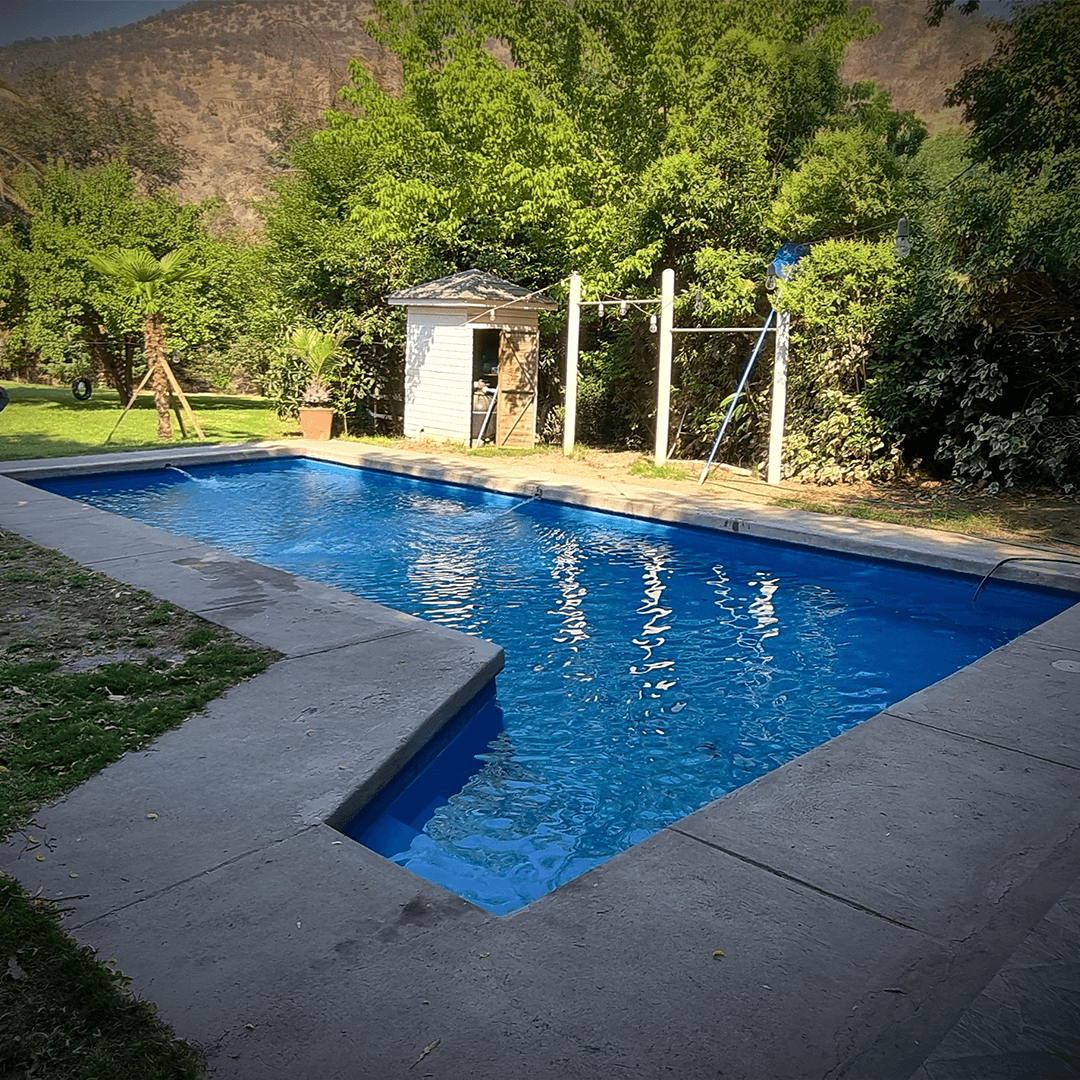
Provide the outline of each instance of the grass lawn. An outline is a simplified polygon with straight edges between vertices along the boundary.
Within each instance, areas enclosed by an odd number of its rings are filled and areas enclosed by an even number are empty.
[[[0,416],[0,460],[17,460],[155,448],[167,445],[192,445],[200,442],[186,414],[181,411],[188,434],[183,438],[174,413],[172,417],[174,436],[172,444],[156,439],[157,417],[152,393],[141,394],[106,446],[106,440],[124,412],[115,391],[96,384],[91,398],[83,403],[75,400],[69,388],[4,382],[12,400]],[[237,442],[279,438],[294,433],[289,422],[279,420],[267,398],[193,393],[187,397],[209,443]]]
[[[0,529],[0,840],[19,833],[28,855],[44,861],[49,849],[33,820],[38,807],[197,712],[227,688],[262,671],[276,656],[192,615]],[[68,937],[59,926],[60,911],[25,894],[17,882],[0,874],[0,1077],[41,1077],[53,1080],[168,1080],[206,1076],[200,1051],[177,1040],[157,1019],[153,1004],[130,997],[125,976]]]

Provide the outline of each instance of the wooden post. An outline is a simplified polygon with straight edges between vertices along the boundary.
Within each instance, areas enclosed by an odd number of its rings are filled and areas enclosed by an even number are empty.
[[[563,453],[568,456],[572,453],[576,434],[576,416],[580,322],[581,276],[576,270],[570,276],[569,306],[567,330],[565,402],[564,416]]]
[[[782,448],[786,409],[787,368],[788,368],[791,318],[789,312],[779,312],[775,344],[769,449],[766,482],[771,485],[779,485],[781,478]]]
[[[169,383],[173,391],[179,399],[193,424],[200,440],[205,440],[205,436],[184,393],[180,387],[170,366],[164,356],[160,359]],[[181,422],[182,433],[186,436]]]
[[[105,444],[108,444],[115,433],[124,417],[134,405],[138,395],[143,389],[151,377],[152,369],[148,368],[147,372],[137,387],[133,390],[129,401],[125,407],[113,428],[105,440]]]
[[[673,310],[675,274],[673,269],[665,269],[662,274],[658,379],[658,397],[655,438],[655,464],[659,467],[666,463],[668,455],[668,442],[670,419],[670,398],[671,386]]]

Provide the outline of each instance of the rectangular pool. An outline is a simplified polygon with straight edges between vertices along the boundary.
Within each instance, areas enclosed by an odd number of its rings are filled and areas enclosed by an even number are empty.
[[[39,481],[38,486],[499,643],[508,659],[496,693],[448,728],[441,743],[345,831],[383,854],[497,914],[515,910],[658,830],[968,664],[1071,605],[1075,598],[1055,591],[992,581],[973,603],[977,578],[506,496],[463,487],[301,459]]]

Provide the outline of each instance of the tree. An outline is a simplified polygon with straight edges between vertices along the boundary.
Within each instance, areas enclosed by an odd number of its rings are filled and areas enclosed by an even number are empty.
[[[843,139],[814,144],[824,126],[859,146],[855,169],[872,163],[884,213],[902,205],[907,175],[895,165],[903,123],[868,89],[857,100],[846,94],[838,70],[848,40],[873,32],[865,11],[852,14],[845,0],[821,0],[779,5],[769,0],[690,5],[664,0],[627,4],[617,0],[433,0],[409,4],[380,0],[370,32],[403,61],[404,91],[392,98],[354,63],[351,84],[341,92],[351,111],[328,115],[328,128],[295,146],[292,159],[298,174],[280,183],[266,223],[283,293],[293,296],[299,314],[327,327],[337,311],[352,311],[369,345],[402,342],[404,321],[381,302],[386,292],[474,265],[535,288],[553,285],[576,268],[596,293],[654,297],[662,267],[675,266],[680,288],[701,285],[705,309],[719,319],[734,294],[742,320],[764,304],[764,269],[781,238],[772,205],[790,171],[816,155],[838,153]],[[586,326],[581,379],[596,390],[597,417],[607,408],[624,440],[650,442],[655,338],[627,323]],[[680,364],[694,411],[706,417],[728,382],[728,364],[719,372],[709,354],[687,348]],[[542,320],[542,369],[551,373],[558,359],[555,320]],[[736,287],[715,269],[721,265],[755,266],[749,290]],[[510,63],[488,51],[490,39],[504,41]],[[788,202],[808,219],[807,198],[793,195]]]
[[[88,266],[88,255],[121,248],[139,247],[158,257],[178,248],[188,252],[208,273],[200,282],[177,282],[163,297],[163,315],[170,336],[169,347],[226,369],[230,364],[228,344],[256,334],[269,342],[279,331],[272,314],[275,302],[260,249],[251,242],[210,236],[210,225],[215,203],[180,203],[168,189],[142,196],[127,165],[117,162],[83,171],[57,165],[45,169],[39,181],[27,177],[19,191],[30,212],[0,229],[0,326],[5,329],[5,356],[35,355],[48,375],[71,380],[70,352],[87,350],[91,369],[106,378],[125,405],[130,398],[142,335],[142,313],[132,299]],[[183,378],[183,362],[176,373]]]
[[[1073,434],[1080,426],[1080,352],[1075,333],[1075,298],[1080,279],[1080,134],[1070,118],[1080,104],[1074,65],[1080,50],[1080,1],[1050,0],[1037,5],[1020,6],[1002,27],[991,59],[966,71],[951,96],[972,126],[970,138],[927,147],[938,178],[936,193],[926,198],[915,220],[917,273],[911,307],[885,352],[889,371],[878,388],[881,409],[898,431],[906,432],[909,453],[941,462],[959,479],[990,486],[1049,481],[1073,491],[1080,468],[1080,448]],[[958,168],[944,181],[940,161],[951,158]]]
[[[155,118],[148,108],[129,99],[111,100],[93,90],[85,76],[77,71],[43,66],[30,71],[16,87],[5,86],[0,94],[0,160],[7,159],[7,166],[32,163],[38,170],[62,160],[69,168],[84,169],[123,159],[148,191],[180,181],[189,156],[179,141],[179,130]]]
[[[995,50],[988,60],[967,69],[948,95],[947,104],[965,106],[964,118],[972,127],[971,154],[974,160],[987,163],[994,172],[1020,167],[1038,172],[1049,155],[1066,155],[1078,147],[1076,117],[1080,112],[1080,80],[1077,76],[1077,59],[1080,55],[1080,0],[1046,0],[1037,4],[1016,4],[1012,19],[1000,26]]]
[[[198,280],[206,271],[192,263],[190,254],[178,251],[169,252],[159,260],[144,250],[125,249],[108,256],[101,254],[89,256],[87,260],[93,269],[114,279],[121,291],[137,299],[143,311],[144,323],[144,351],[152,373],[151,380],[158,416],[158,438],[164,440],[173,438],[169,409],[170,387],[166,372],[165,337],[161,310],[163,293],[171,285],[178,282]]]

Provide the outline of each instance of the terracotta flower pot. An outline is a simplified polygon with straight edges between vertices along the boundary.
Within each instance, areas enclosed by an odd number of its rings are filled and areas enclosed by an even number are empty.
[[[316,407],[301,407],[299,411],[299,417],[302,434],[305,439],[325,441],[330,439],[333,419],[335,412],[334,408]]]

